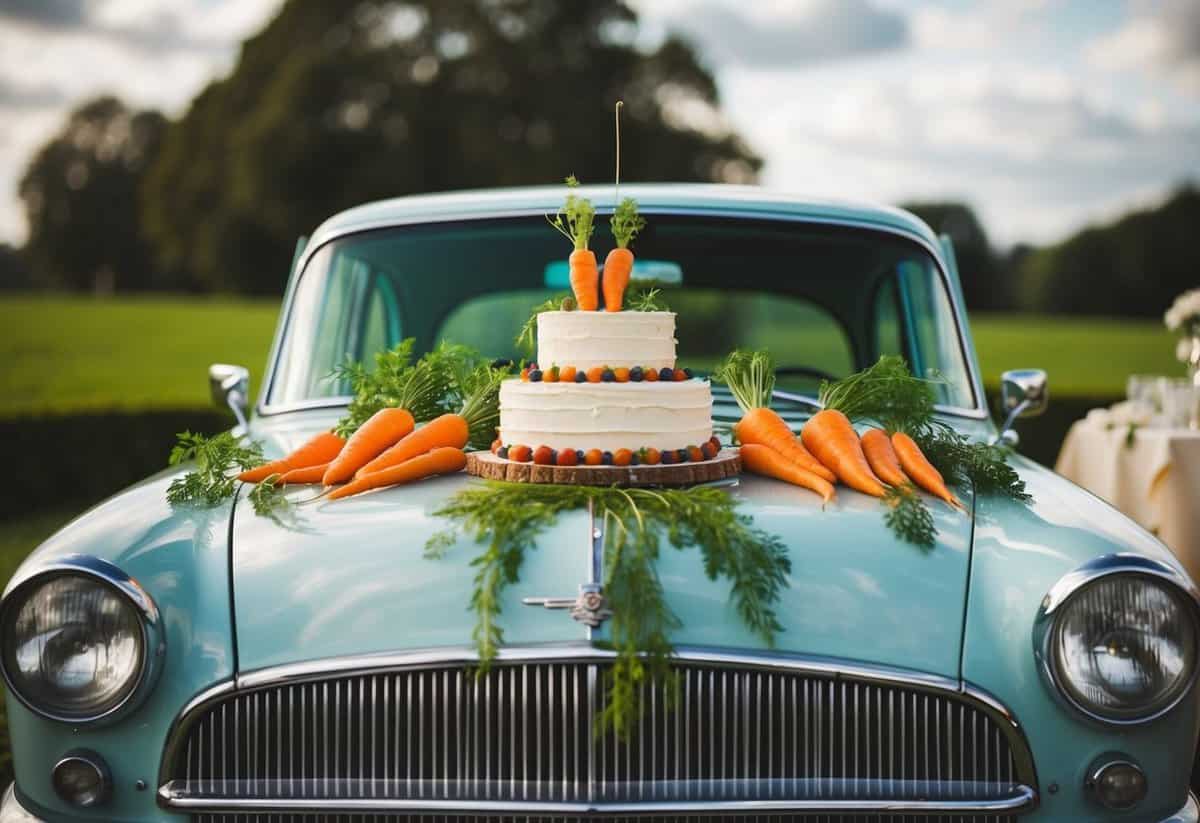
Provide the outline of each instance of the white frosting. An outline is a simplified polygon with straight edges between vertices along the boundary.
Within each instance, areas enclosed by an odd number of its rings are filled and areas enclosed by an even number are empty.
[[[503,382],[500,393],[500,440],[507,445],[548,446],[555,449],[609,450],[646,448],[675,449],[702,444],[712,436],[712,399],[709,381],[696,379],[670,383],[657,382],[599,383],[531,383],[516,379]]]
[[[675,314],[671,312],[546,311],[539,314],[537,324],[537,362],[542,369],[558,366],[573,366],[582,370],[598,366],[657,368],[674,368],[676,355]]]

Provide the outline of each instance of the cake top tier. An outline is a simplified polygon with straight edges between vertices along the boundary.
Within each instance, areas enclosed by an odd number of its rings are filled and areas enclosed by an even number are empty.
[[[607,311],[549,311],[538,314],[537,331],[537,362],[542,368],[572,366],[581,369],[603,366],[613,367],[674,368],[676,359],[675,316],[673,312]]]

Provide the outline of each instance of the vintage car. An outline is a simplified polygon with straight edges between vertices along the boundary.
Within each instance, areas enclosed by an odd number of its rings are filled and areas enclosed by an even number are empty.
[[[1162,544],[1104,503],[1032,461],[1012,456],[1032,503],[957,489],[969,513],[936,508],[937,545],[928,552],[898,541],[885,526],[876,501],[844,488],[826,509],[811,492],[749,475],[727,486],[747,515],[785,540],[792,564],[773,649],[738,622],[725,585],[708,578],[696,553],[666,550],[657,568],[668,602],[683,623],[673,636],[679,699],[652,688],[638,726],[625,740],[597,730],[611,626],[577,621],[570,608],[582,586],[604,587],[596,572],[603,536],[586,511],[568,512],[537,541],[501,605],[506,644],[486,676],[472,671],[474,615],[467,609],[480,546],[467,537],[438,560],[422,555],[443,500],[476,479],[459,474],[337,502],[300,502],[291,521],[256,515],[242,490],[218,507],[168,506],[164,490],[186,467],[157,474],[83,514],[33,552],[9,584],[0,609],[0,647],[16,772],[0,820],[247,821],[401,819],[559,820],[723,817],[736,820],[1197,821],[1188,781],[1197,734],[1198,589]],[[814,411],[816,385],[898,352],[921,374],[937,374],[938,417],[971,439],[994,440],[1004,434],[989,414],[951,247],[911,214],[892,209],[805,201],[744,187],[629,186],[649,220],[637,254],[679,315],[680,360],[703,372],[733,346],[769,346],[779,365],[775,408],[797,426]],[[246,370],[214,366],[213,389],[237,411],[243,432],[277,457],[338,420],[349,398],[334,368],[414,337],[419,351],[448,338],[498,357],[513,356],[513,335],[532,307],[563,284],[565,248],[543,218],[560,204],[560,190],[531,189],[401,198],[348,210],[324,223],[297,252],[266,374],[248,421]],[[1009,418],[1039,410],[1046,398],[1044,373],[1007,373],[1002,400]],[[714,384],[714,420],[728,425],[737,412],[724,388]],[[602,215],[612,211],[612,190],[590,189]]]

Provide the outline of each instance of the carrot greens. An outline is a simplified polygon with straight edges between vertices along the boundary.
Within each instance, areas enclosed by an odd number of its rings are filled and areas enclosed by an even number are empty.
[[[586,250],[593,231],[595,209],[591,201],[578,195],[574,192],[580,185],[575,176],[571,174],[565,181],[568,188],[568,194],[563,205],[554,216],[546,215],[550,225],[570,240],[576,250]]]
[[[243,443],[227,431],[211,437],[186,431],[178,434],[178,443],[171,451],[168,462],[172,466],[195,462],[195,469],[171,481],[167,491],[167,500],[172,504],[198,503],[207,506],[217,505],[232,496],[236,482],[236,472],[250,469],[264,463],[261,446],[255,443]]]
[[[627,248],[634,238],[645,228],[646,220],[639,214],[637,202],[633,198],[627,197],[618,203],[610,220],[610,230],[618,248]]]

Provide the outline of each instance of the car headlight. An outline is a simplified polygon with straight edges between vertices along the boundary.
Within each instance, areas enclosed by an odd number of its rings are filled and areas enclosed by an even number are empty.
[[[29,708],[47,717],[72,722],[93,722],[132,707],[151,688],[165,649],[157,610],[146,591],[113,565],[95,558],[75,555],[23,581],[7,594],[0,609],[0,668],[10,689]]]
[[[1191,582],[1172,569],[1147,558],[1129,555],[1117,555],[1099,559],[1067,576],[1046,597],[1035,628],[1035,648],[1046,676],[1062,698],[1089,716],[1111,723],[1139,723],[1158,717],[1176,705],[1193,682],[1196,672],[1198,635],[1196,594]]]

